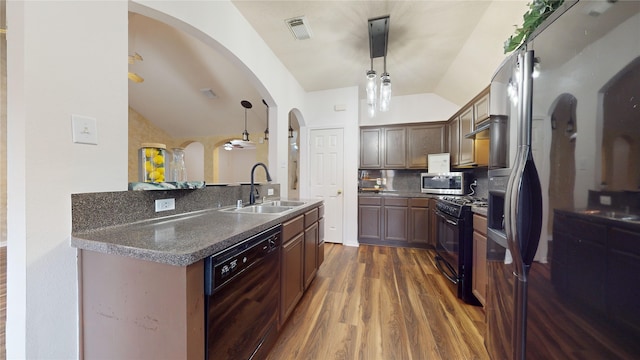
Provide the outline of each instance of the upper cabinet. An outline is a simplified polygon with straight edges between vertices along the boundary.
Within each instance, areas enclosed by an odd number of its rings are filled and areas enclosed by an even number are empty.
[[[382,128],[361,128],[360,139],[360,168],[377,169],[382,168]]]
[[[445,124],[439,123],[437,124],[429,124],[407,127],[407,167],[423,169],[427,167],[427,159],[429,154],[434,154],[446,152],[446,142],[445,140],[446,130]]]
[[[449,151],[451,155],[451,166],[458,167],[488,166],[488,152],[489,142],[488,138],[484,139],[478,138],[468,138],[464,135],[471,133],[482,124],[489,120],[489,97],[490,99],[489,86],[467,104],[448,121],[449,135]]]
[[[360,169],[426,169],[428,154],[446,152],[446,122],[434,122],[432,123],[425,123],[361,128],[360,139]]]

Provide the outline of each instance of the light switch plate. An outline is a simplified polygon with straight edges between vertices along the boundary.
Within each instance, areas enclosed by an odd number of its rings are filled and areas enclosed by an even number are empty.
[[[89,144],[98,145],[97,122],[95,118],[84,116],[72,114],[72,139],[74,143]]]

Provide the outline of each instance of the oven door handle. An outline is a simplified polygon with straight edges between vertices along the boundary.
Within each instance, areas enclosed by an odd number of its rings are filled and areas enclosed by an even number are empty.
[[[436,262],[436,266],[443,275],[450,281],[455,284],[458,284],[458,279],[455,275],[455,271],[451,265],[439,255],[438,254],[435,258]],[[442,267],[441,263],[442,263],[446,266],[446,270]]]
[[[436,214],[448,223],[454,226],[456,226],[458,225],[456,221],[450,220],[447,216],[447,215],[436,209]]]

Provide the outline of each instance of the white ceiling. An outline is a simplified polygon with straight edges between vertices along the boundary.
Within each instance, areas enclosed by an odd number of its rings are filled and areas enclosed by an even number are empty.
[[[526,10],[526,0],[502,1],[449,1],[232,1],[235,5],[306,91],[313,91],[354,86],[359,86],[362,99],[365,73],[370,67],[367,22],[369,18],[390,14],[390,24],[387,69],[391,76],[394,96],[424,93],[434,93],[461,106],[488,83],[493,71],[503,58],[502,44]],[[218,134],[241,133],[244,127],[244,109],[239,102],[245,98],[254,104],[248,112],[248,129],[254,141],[266,128],[266,108],[258,91],[251,85],[237,65],[231,63],[198,40],[163,23],[132,13],[129,20],[129,51],[140,53],[145,60],[129,66],[129,70],[137,73],[146,80],[141,84],[129,84],[129,102],[131,107],[174,136],[178,138]],[[312,32],[310,40],[295,40],[283,20],[305,15]],[[210,100],[199,91],[210,87],[218,97]],[[374,68],[379,74],[383,71],[382,57],[374,60]]]

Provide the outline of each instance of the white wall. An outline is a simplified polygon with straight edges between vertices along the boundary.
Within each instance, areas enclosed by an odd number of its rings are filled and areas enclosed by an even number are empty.
[[[71,193],[126,190],[127,186],[127,40],[127,1],[88,2],[82,1],[7,1],[8,43],[8,137],[8,303],[6,337],[7,359],[72,359],[78,357],[78,302],[76,250],[69,245],[71,225]],[[71,138],[71,113],[95,117],[98,125],[98,145],[73,144]]]
[[[219,150],[219,163],[218,167],[219,171],[219,182],[225,183],[250,182],[250,170],[256,162],[256,149],[235,149],[231,151]],[[255,181],[265,178],[264,171],[263,169],[257,169],[255,175],[254,173]]]
[[[360,104],[362,111],[360,114],[360,126],[373,125],[379,125],[399,123],[410,123],[423,122],[444,121],[448,120],[463,104],[471,100],[472,96],[462,104],[458,105],[435,94],[431,93],[418,94],[392,97],[390,110],[386,112],[381,112],[377,111],[374,117],[370,117],[367,110],[368,106],[365,100],[361,100]]]
[[[462,106],[469,101],[489,84],[494,72],[505,58],[502,43],[492,40],[497,38],[505,40],[514,33],[516,25],[521,26],[523,19],[523,15],[528,9],[529,0],[512,0],[508,1],[492,1],[488,8],[483,14],[479,14],[481,18],[471,35],[465,42],[459,53],[433,92],[440,94],[445,98]],[[473,62],[473,66],[468,65]]]
[[[358,123],[359,111],[358,88],[353,86],[345,88],[307,93],[306,100],[306,113],[304,117],[305,124],[300,131],[300,151],[301,167],[300,172],[301,198],[310,197],[308,192],[309,176],[309,142],[310,130],[315,129],[344,128],[344,187],[343,191],[344,201],[344,233],[343,244],[351,246],[357,246],[357,216],[358,212],[357,205],[357,172],[359,161],[359,127]],[[335,105],[344,106],[345,111],[335,111]]]

